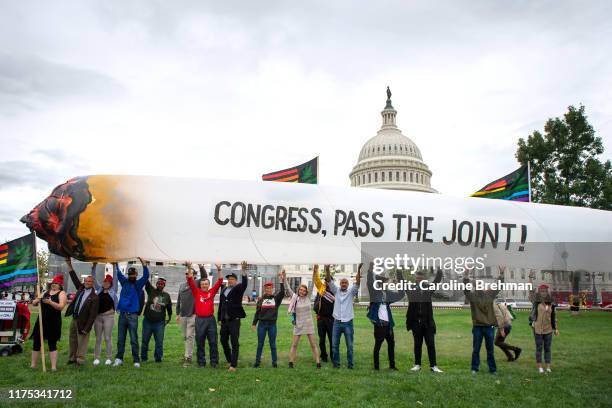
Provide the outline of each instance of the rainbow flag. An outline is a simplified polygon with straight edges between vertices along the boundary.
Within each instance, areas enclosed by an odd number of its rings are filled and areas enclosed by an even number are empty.
[[[317,184],[318,182],[318,157],[315,158],[307,162],[294,167],[265,174],[261,177],[263,181],[290,182],[298,183]]]
[[[35,285],[38,279],[35,239],[35,234],[30,234],[0,245],[0,288],[5,290],[16,285],[22,286],[31,285]]]
[[[515,201],[530,202],[530,194],[529,173],[527,164],[523,166],[511,173],[490,183],[471,195],[471,197],[475,197]]]

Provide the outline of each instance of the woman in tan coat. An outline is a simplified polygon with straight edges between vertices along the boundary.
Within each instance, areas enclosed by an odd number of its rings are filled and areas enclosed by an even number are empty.
[[[549,292],[548,285],[543,284],[539,286],[537,291],[534,295],[532,300],[533,304],[530,319],[530,323],[533,330],[536,346],[536,362],[539,373],[550,373],[552,336],[559,334],[557,324],[555,307],[552,297]],[[544,351],[544,356],[545,370],[542,366],[542,351]]]

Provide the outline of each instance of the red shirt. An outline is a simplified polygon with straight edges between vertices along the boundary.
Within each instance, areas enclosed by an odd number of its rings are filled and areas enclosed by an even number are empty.
[[[214,316],[214,299],[217,292],[223,283],[223,279],[218,279],[212,287],[208,291],[204,291],[197,287],[196,287],[194,279],[192,277],[188,277],[187,281],[191,289],[194,298],[195,306],[195,313],[197,317],[207,317]]]

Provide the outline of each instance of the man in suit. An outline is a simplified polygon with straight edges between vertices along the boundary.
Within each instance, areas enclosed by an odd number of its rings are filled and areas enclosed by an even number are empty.
[[[69,306],[65,315],[73,317],[70,325],[69,336],[69,355],[68,364],[76,364],[77,367],[82,365],[85,361],[85,355],[87,351],[90,331],[97,316],[99,303],[97,294],[94,289],[94,278],[89,274],[82,283],[74,270],[70,258],[66,258],[66,263],[68,267],[70,277],[77,290],[76,294],[73,301]]]
[[[227,284],[221,288],[220,295],[220,301],[218,311],[218,320],[221,324],[220,335],[220,339],[226,360],[229,364],[228,371],[236,371],[239,353],[240,319],[245,318],[246,314],[242,306],[242,299],[248,283],[247,270],[247,263],[243,261],[241,265],[242,273],[242,278],[241,283],[237,283],[237,276],[234,272],[226,275]]]

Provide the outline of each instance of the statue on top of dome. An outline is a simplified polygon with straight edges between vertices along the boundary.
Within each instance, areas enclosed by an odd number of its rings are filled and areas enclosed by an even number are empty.
[[[391,98],[392,94],[388,85],[386,91],[387,97],[388,102]]]

